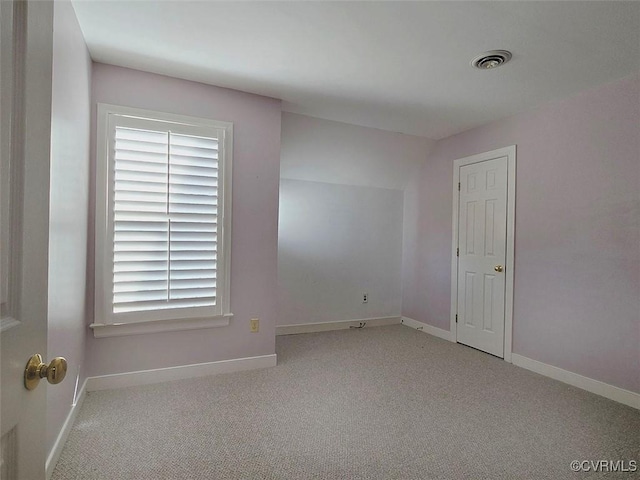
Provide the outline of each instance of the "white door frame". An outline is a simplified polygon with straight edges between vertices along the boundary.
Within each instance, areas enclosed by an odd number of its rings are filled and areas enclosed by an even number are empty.
[[[451,293],[450,328],[452,341],[457,342],[457,324],[456,326],[458,283],[458,258],[457,254],[458,242],[459,198],[460,167],[502,157],[507,157],[507,219],[506,242],[505,285],[505,314],[504,337],[504,360],[511,363],[512,343],[513,299],[514,271],[515,194],[516,184],[516,146],[512,145],[503,148],[454,160],[453,185],[452,241],[451,272]]]

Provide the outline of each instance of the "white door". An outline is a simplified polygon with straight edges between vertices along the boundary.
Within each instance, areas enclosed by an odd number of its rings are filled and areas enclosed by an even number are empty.
[[[0,328],[1,384],[1,443],[0,476],[3,480],[43,480],[45,476],[46,381],[42,381],[36,389],[29,391],[24,387],[24,370],[30,355],[40,353],[46,361],[47,328],[49,190],[53,1],[1,1],[0,5],[1,71],[0,97],[1,135],[0,163],[1,197],[0,225],[1,241],[0,247],[2,290],[2,312]]]
[[[496,158],[461,166],[459,172],[458,257],[457,288],[457,341],[500,357],[504,356],[505,310],[505,274],[506,262],[507,216],[507,174],[508,160],[507,156]]]

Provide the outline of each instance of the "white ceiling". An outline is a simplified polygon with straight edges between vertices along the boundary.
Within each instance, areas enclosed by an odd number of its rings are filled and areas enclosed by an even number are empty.
[[[103,1],[77,0],[73,3],[91,55],[95,61],[139,69],[283,99],[283,110],[333,120],[438,139],[640,71],[640,2],[520,2],[279,2]],[[512,62],[498,69],[487,71],[473,70],[468,64],[474,56],[489,49],[506,49],[513,52]]]

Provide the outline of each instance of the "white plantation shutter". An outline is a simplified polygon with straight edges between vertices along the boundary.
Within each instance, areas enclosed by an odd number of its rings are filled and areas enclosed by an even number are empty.
[[[220,275],[225,266],[222,256],[223,229],[224,147],[224,130],[220,128],[110,114],[108,123],[107,214],[107,264],[102,270],[104,277],[103,299],[105,323],[174,319],[225,314],[221,299],[227,284]]]
[[[113,313],[197,306],[216,306],[216,295],[218,149],[218,139],[175,134],[169,131],[155,131],[116,127],[115,136],[114,237]]]

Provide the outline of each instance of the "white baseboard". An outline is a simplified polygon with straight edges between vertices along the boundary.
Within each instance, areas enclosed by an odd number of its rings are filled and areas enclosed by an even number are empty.
[[[401,323],[406,326],[416,329],[428,334],[450,341],[454,341],[450,331],[446,330],[406,317],[402,317]]]
[[[224,373],[229,373],[271,367],[276,366],[277,360],[276,354],[252,357],[172,367],[99,376],[89,377],[86,384],[87,391],[93,391],[151,384],[183,379],[200,377]]]
[[[517,366],[551,378],[615,401],[640,410],[640,394],[630,391],[596,380],[550,365],[513,353],[511,354],[511,363]],[[453,337],[449,331],[426,324],[407,317],[402,317],[402,324],[429,334],[451,341],[453,341]]]
[[[401,323],[400,317],[378,317],[362,319],[348,320],[302,324],[284,325],[276,326],[276,335],[286,335],[321,332],[336,330],[348,329],[352,326],[357,327],[362,323],[366,323],[366,327],[392,325]]]
[[[512,356],[512,364],[579,388],[640,410],[640,394],[630,391],[596,380],[550,365],[513,353]]]
[[[86,392],[87,380],[86,378],[77,395],[76,402],[72,407],[47,458],[45,466],[46,476],[46,480],[50,479],[56,466],[74,423],[84,401]]]

